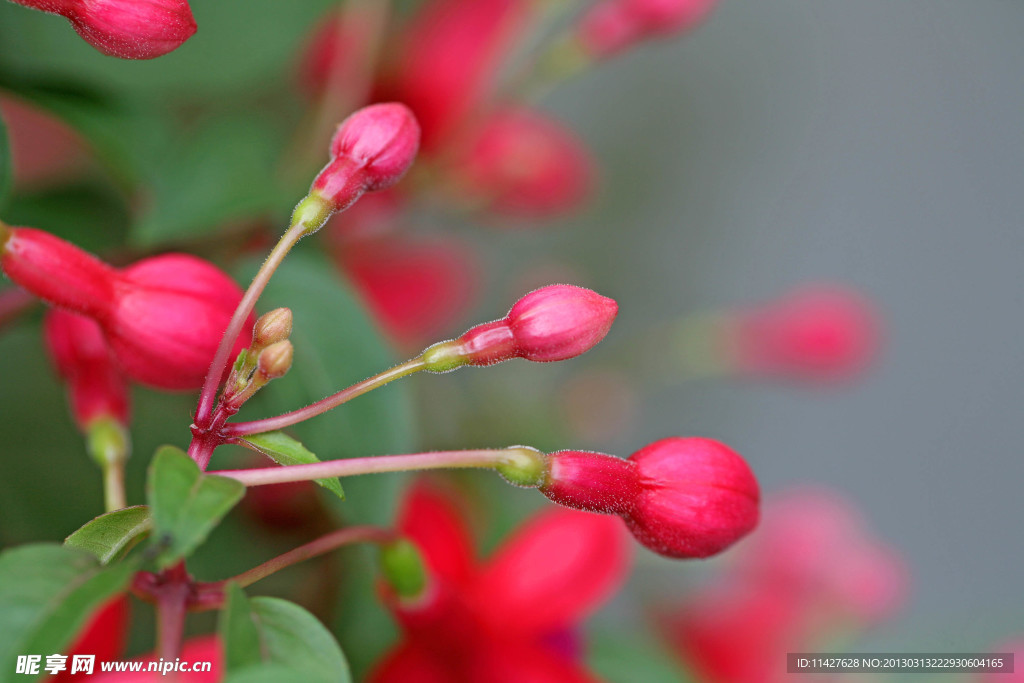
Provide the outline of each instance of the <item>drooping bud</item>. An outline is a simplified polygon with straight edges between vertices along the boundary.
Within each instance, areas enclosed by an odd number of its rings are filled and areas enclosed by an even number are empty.
[[[98,419],[111,419],[123,426],[129,421],[129,394],[127,381],[117,364],[98,324],[88,317],[61,310],[52,310],[47,313],[44,324],[44,334],[49,354],[58,372],[67,385],[72,415],[80,430],[87,433]]]
[[[706,557],[722,551],[754,528],[758,521],[759,491],[757,482],[745,461],[727,446],[709,439],[673,437],[654,442],[624,460],[598,453],[562,451],[549,455],[550,467],[546,481],[539,489],[555,502],[575,508],[621,515],[636,538],[645,546],[662,555],[678,558]]]
[[[587,289],[570,285],[551,285],[533,291],[520,299],[503,319],[473,327],[457,339],[433,345],[421,355],[428,371],[444,372],[463,365],[485,366],[517,357],[539,362],[548,362],[569,359],[588,351],[605,337],[617,313],[617,302]]]
[[[179,47],[195,33],[197,27],[187,0],[13,0],[19,4],[64,16],[84,40],[104,54],[125,59],[151,59],[168,53]]]
[[[605,57],[632,46],[640,41],[655,37],[675,35],[690,30],[706,18],[719,0],[603,0],[589,9],[583,16],[578,28],[579,39],[587,52],[597,57]]]
[[[290,370],[293,360],[294,349],[290,341],[284,340],[270,345],[259,354],[257,365],[257,372],[261,380],[266,381],[282,377]]]
[[[572,132],[553,119],[526,108],[501,111],[489,118],[479,129],[453,164],[456,188],[460,196],[498,212],[517,216],[544,217],[574,208],[583,200],[591,186],[593,163],[585,146]]]
[[[89,156],[87,148],[80,136],[66,124],[46,111],[20,99],[3,96],[0,100],[0,113],[7,128],[15,184],[19,187],[37,187],[62,181],[73,175],[82,168]]]
[[[413,162],[419,145],[420,129],[413,114],[406,106],[398,103],[383,103],[362,108],[348,117],[338,128],[330,144],[331,161],[321,171],[313,182],[311,195],[326,203],[331,211],[340,211],[352,204],[364,192],[385,189],[398,181]]]
[[[291,309],[282,307],[273,310],[261,316],[257,321],[253,329],[252,348],[261,349],[281,341],[287,340],[291,335],[293,324],[293,315]]]
[[[190,255],[170,254],[144,259],[119,271],[71,244],[45,232],[28,228],[8,228],[6,241],[0,233],[0,268],[18,285],[54,305],[91,317],[98,323],[121,368],[132,379],[165,390],[186,390],[200,387],[216,349],[243,293],[235,282],[212,264]],[[233,346],[235,355],[249,338],[254,321],[252,315]]]

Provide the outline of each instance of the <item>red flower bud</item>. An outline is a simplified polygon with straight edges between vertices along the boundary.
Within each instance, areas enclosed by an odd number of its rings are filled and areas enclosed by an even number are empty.
[[[705,19],[713,9],[718,0],[607,0],[595,5],[583,16],[579,29],[580,39],[590,54],[603,57],[631,46],[637,42],[652,37],[676,34],[689,30]]]
[[[585,146],[572,132],[556,121],[537,112],[522,108],[500,112],[485,122],[457,161],[458,190],[500,212],[526,216],[546,216],[573,208],[585,197],[592,181],[592,162]]]
[[[456,340],[437,344],[424,351],[423,359],[430,371],[443,372],[465,364],[483,366],[518,357],[537,362],[547,362],[569,359],[588,351],[605,337],[617,313],[617,302],[588,289],[569,285],[551,285],[533,291],[520,299],[503,319],[473,327]]]
[[[87,432],[94,421],[101,418],[113,418],[118,424],[125,425],[129,418],[129,401],[127,381],[117,364],[98,324],[90,318],[58,309],[47,312],[44,325],[44,335],[50,355],[58,372],[67,384],[73,418],[82,431]]]
[[[151,59],[173,51],[194,34],[197,28],[187,0],[14,0],[20,4],[64,16],[84,40],[104,54],[127,59]]]
[[[119,271],[71,244],[42,231],[26,228],[9,228],[0,233],[0,267],[15,283],[50,303],[90,317],[99,324],[120,366],[130,378],[162,389],[181,390],[199,388],[227,325],[243,294],[233,280],[210,263],[189,255],[171,254],[145,259]],[[254,321],[252,315],[235,344],[236,355],[249,338]]]
[[[551,454],[547,481],[539,489],[555,502],[575,508],[621,515],[638,541],[655,552],[674,558],[706,557],[722,551],[754,528],[758,522],[759,488],[753,474],[743,459],[725,445],[709,439],[673,437],[654,442],[624,460],[597,453],[562,451]]]
[[[732,350],[732,361],[738,371],[753,374],[766,374],[799,376],[810,379],[831,379],[848,376],[864,368],[878,347],[878,322],[870,303],[856,291],[832,285],[817,285],[802,288],[768,305],[732,314],[727,323],[728,345]]]
[[[330,144],[331,161],[314,180],[313,190],[330,203],[335,211],[342,210],[352,203],[364,192],[384,189],[398,182],[414,160],[419,144],[420,130],[415,118],[407,107],[398,103],[385,103],[364,107],[351,115],[340,124]]]

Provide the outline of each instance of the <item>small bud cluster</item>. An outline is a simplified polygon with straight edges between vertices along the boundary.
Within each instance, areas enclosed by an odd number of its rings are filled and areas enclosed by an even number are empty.
[[[757,525],[760,493],[756,479],[744,460],[724,444],[709,439],[673,437],[654,442],[624,460],[605,454],[576,451],[560,451],[549,455],[549,470],[540,490],[554,501],[573,508],[620,515],[641,544],[662,555],[679,558],[709,556],[720,552],[751,531]]]
[[[0,237],[0,268],[16,284],[53,305],[89,317],[98,325],[120,368],[130,379],[164,390],[190,390],[201,386],[215,350],[242,295],[237,283],[213,265],[187,254],[167,254],[144,259],[117,270],[77,247],[46,232],[30,228],[10,227]],[[235,346],[240,350],[243,337],[239,337]],[[245,332],[252,327],[251,316]]]
[[[519,300],[502,319],[473,327],[457,339],[436,344],[424,351],[421,357],[428,371],[443,372],[465,365],[486,366],[517,357],[539,362],[559,361],[575,357],[589,350],[605,337],[617,313],[618,307],[615,301],[584,288],[568,285],[551,285],[531,292]]]
[[[240,351],[226,382],[226,387],[223,398],[223,405],[231,413],[236,412],[246,400],[270,381],[282,377],[291,369],[295,349],[289,339],[292,331],[293,317],[291,310],[287,308],[277,308],[261,316],[254,325],[251,346]]]
[[[164,55],[178,48],[195,33],[197,27],[187,0],[13,0],[19,4],[59,15],[68,19],[75,30],[85,41],[104,54],[125,59],[150,59]]]

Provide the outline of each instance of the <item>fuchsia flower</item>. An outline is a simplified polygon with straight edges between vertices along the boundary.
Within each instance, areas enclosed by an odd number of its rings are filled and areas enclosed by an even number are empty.
[[[604,57],[629,47],[642,40],[660,36],[669,36],[690,30],[706,18],[714,8],[719,0],[603,0],[590,8],[584,15],[579,26],[579,37],[585,49],[595,56]]]
[[[44,335],[50,356],[59,374],[67,384],[73,418],[82,432],[88,432],[91,425],[98,419],[111,418],[118,424],[125,425],[129,420],[130,407],[128,382],[117,364],[98,324],[90,318],[58,309],[47,312],[44,325]]]
[[[7,128],[10,145],[10,152],[14,168],[14,178],[18,186],[28,186],[62,179],[81,167],[88,155],[85,145],[75,131],[58,119],[31,105],[14,98],[0,97],[0,113]]]
[[[551,285],[531,292],[519,300],[501,320],[475,326],[455,340],[436,344],[425,351],[423,357],[429,371],[442,372],[464,365],[486,366],[516,357],[539,362],[559,361],[575,357],[591,349],[605,337],[617,313],[618,307],[615,301],[587,289],[570,285]]]
[[[330,144],[331,160],[313,181],[313,192],[330,202],[334,211],[344,210],[365,192],[385,189],[398,181],[413,162],[419,145],[420,129],[416,119],[408,108],[398,103],[387,103],[368,106],[356,111],[340,124]]]
[[[725,319],[725,340],[730,358],[728,362],[741,373],[772,375],[782,375],[825,380],[846,377],[864,368],[878,348],[879,324],[872,306],[859,292],[841,286],[821,284],[804,286],[777,300],[760,307],[728,314]]]
[[[654,442],[625,459],[598,453],[575,451],[560,451],[549,455],[549,471],[540,491],[556,502],[574,508],[620,515],[641,544],[662,555],[678,558],[706,557],[720,552],[750,532],[758,523],[760,494],[756,479],[744,460],[724,444],[709,439],[672,437]]]
[[[720,579],[662,621],[663,630],[682,658],[710,683],[775,683],[787,680],[784,667],[785,653],[828,647],[831,638],[855,634],[890,615],[900,602],[906,586],[904,567],[895,552],[870,536],[855,509],[828,491],[798,491],[783,496],[767,504],[761,528],[733,557],[733,567]]]
[[[165,390],[191,390],[201,385],[220,339],[243,294],[238,286],[230,277],[208,262],[186,254],[169,254],[144,259],[123,269],[115,269],[73,245],[46,232],[29,228],[6,228],[0,224],[0,269],[18,285],[52,304],[89,317],[98,323],[119,365],[130,378]],[[255,318],[251,316],[235,343],[234,354],[247,344]]]
[[[439,331],[448,327],[471,303],[477,279],[474,253],[455,240],[416,241],[386,238],[357,241],[338,249],[338,261],[389,335],[403,345],[421,343],[425,339],[435,338]]]
[[[1014,657],[1014,674],[1000,673],[986,673],[978,676],[976,683],[1024,683],[1024,635],[1019,635],[1012,639],[1001,642],[991,651],[995,653],[1012,653]]]
[[[449,500],[421,483],[409,495],[400,519],[400,529],[421,548],[432,577],[424,596],[407,603],[393,598],[391,606],[404,631],[403,642],[378,667],[369,679],[376,683],[472,683],[487,682],[582,683],[595,680],[579,663],[577,628],[582,620],[617,589],[626,577],[630,546],[620,524],[611,518],[568,510],[550,510],[529,521],[486,562],[476,560],[464,522]]]
[[[63,16],[69,20],[77,33],[88,43],[104,54],[127,59],[151,59],[175,50],[194,34],[197,27],[187,0],[13,0],[19,4]]]
[[[553,119],[525,107],[495,112],[482,123],[453,163],[459,193],[504,214],[539,217],[555,214],[577,206],[588,193],[592,180],[592,161],[587,149],[574,133]]]

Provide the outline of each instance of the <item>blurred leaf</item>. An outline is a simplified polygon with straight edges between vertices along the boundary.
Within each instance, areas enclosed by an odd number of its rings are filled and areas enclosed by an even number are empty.
[[[122,183],[134,185],[147,167],[155,161],[154,150],[158,149],[167,134],[166,120],[158,110],[143,106],[137,101],[131,103],[102,88],[66,79],[27,77],[9,70],[0,70],[0,89],[10,92],[58,117],[88,140],[101,160],[106,163]]]
[[[98,252],[112,249],[122,244],[127,233],[130,220],[127,208],[122,200],[110,188],[94,183],[76,183],[34,192],[29,194],[19,193],[12,198],[4,215],[5,221],[11,224],[38,227],[70,241],[88,251]]]
[[[12,184],[13,174],[9,141],[6,128],[1,114],[0,116],[0,209],[4,208]]]
[[[243,440],[250,444],[277,463],[284,466],[315,463],[320,462],[316,455],[304,447],[302,443],[292,438],[280,431],[276,431],[247,436]],[[338,477],[330,477],[313,480],[318,484],[337,495],[340,499],[344,500],[345,496]]]
[[[207,235],[216,231],[222,223],[254,218],[283,205],[274,178],[277,141],[276,132],[261,119],[236,114],[207,121],[199,131],[176,137],[170,145],[153,181],[152,205],[133,231],[132,238],[135,243],[148,246],[172,240]]]
[[[626,637],[621,633],[604,633],[594,640],[587,659],[593,670],[609,683],[632,683],[636,681],[647,683],[696,683],[696,680],[688,675],[681,664],[674,661],[666,651],[660,647],[658,639],[652,635],[648,637]]]
[[[153,520],[153,543],[162,549],[157,559],[158,566],[165,568],[181,557],[187,556],[200,545],[223,517],[244,495],[245,487],[240,482],[224,477],[203,474],[195,463],[182,450],[165,445],[157,451],[150,466],[147,488],[147,492]]]
[[[19,547],[0,553],[0,683],[12,680],[27,680],[23,675],[15,674],[16,656],[27,654],[47,655],[62,652],[96,609],[111,597],[125,588],[134,570],[131,564],[123,564],[110,568],[102,568],[93,556],[83,551],[54,544],[35,544]]]
[[[227,604],[222,613],[219,630],[224,644],[226,670],[232,674],[261,663],[284,666],[302,672],[301,676],[277,680],[309,680],[308,675],[334,683],[351,683],[351,677],[346,659],[333,636],[312,614],[296,604],[276,598],[260,597],[249,600],[238,584],[229,584],[227,591]]]
[[[148,506],[133,506],[98,516],[67,537],[64,545],[86,551],[94,555],[101,564],[107,564],[113,559],[129,550],[145,536],[152,528],[152,520]]]

